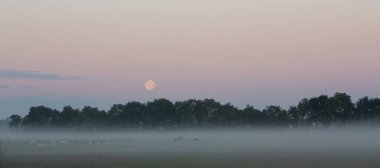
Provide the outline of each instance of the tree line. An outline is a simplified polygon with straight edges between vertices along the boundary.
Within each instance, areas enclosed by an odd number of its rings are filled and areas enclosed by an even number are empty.
[[[229,103],[223,104],[212,99],[199,100],[195,99],[173,102],[163,98],[145,103],[134,101],[123,104],[114,104],[108,111],[100,110],[96,107],[86,106],[81,109],[75,109],[70,106],[64,107],[62,111],[43,106],[30,107],[28,115],[22,117],[18,115],[13,115],[8,118],[10,127],[36,127],[71,128],[130,128],[143,129],[166,128],[207,127],[217,127],[221,126],[236,127],[250,127],[271,126],[278,127],[289,126],[293,127],[302,126],[324,127],[333,126],[347,126],[356,122],[361,122],[372,125],[380,123],[380,99],[364,97],[360,99],[356,102],[352,102],[351,97],[345,93],[337,93],[333,96],[323,95],[316,97],[302,99],[298,104],[287,109],[274,105],[268,106],[262,110],[257,109],[249,105],[242,109],[237,108]]]

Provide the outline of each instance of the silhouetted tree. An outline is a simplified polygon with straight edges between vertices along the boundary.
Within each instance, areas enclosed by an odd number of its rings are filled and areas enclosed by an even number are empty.
[[[78,126],[80,123],[80,111],[78,109],[74,109],[70,106],[65,106],[62,111],[59,115],[58,120],[57,120],[55,125],[60,126]]]
[[[258,126],[264,124],[265,121],[263,113],[259,110],[254,108],[253,106],[248,105],[241,111],[240,120],[240,124],[241,122],[243,126]]]
[[[128,116],[126,114],[125,106],[121,104],[114,104],[108,112],[109,120],[112,126],[121,127],[127,125],[128,120]]]
[[[301,125],[306,126],[310,124],[309,121],[310,116],[309,109],[309,100],[305,98],[304,99],[300,99],[302,100],[297,104],[296,109],[293,109],[291,108],[288,113],[289,115],[288,119],[289,118],[293,119],[294,122],[294,120],[298,120],[298,125]],[[293,118],[295,117],[297,117],[297,118]],[[292,120],[291,121],[292,123]]]
[[[25,116],[23,120],[22,125],[29,126],[47,126],[52,125],[52,121],[55,121],[58,117],[59,113],[57,110],[53,109],[43,106],[40,106],[36,107],[31,107],[28,114]]]
[[[267,123],[271,124],[274,126],[283,126],[287,125],[287,114],[286,110],[283,109],[279,106],[267,106],[263,111],[263,113]]]
[[[20,124],[22,120],[22,117],[18,115],[11,115],[9,118],[9,126],[12,127],[18,127]]]
[[[201,121],[201,125],[206,126],[213,126],[217,125],[218,119],[220,120],[223,117],[219,117],[220,113],[220,110],[222,105],[218,102],[217,102],[213,99],[206,99],[202,100],[196,110],[196,115],[198,120]],[[205,114],[200,114],[203,113]]]
[[[146,106],[143,104],[135,101],[133,102],[128,102],[126,105],[118,104],[112,106],[108,113],[111,124],[112,125],[118,127],[127,127],[142,128],[148,121],[146,111]]]
[[[174,104],[170,101],[166,99],[157,99],[151,102],[145,103],[135,102],[129,102],[125,104],[116,104],[112,106],[110,110],[106,112],[90,106],[85,106],[82,110],[74,109],[69,106],[64,107],[61,112],[44,106],[31,107],[28,114],[22,119],[20,116],[12,115],[9,119],[9,126],[16,126],[20,124],[23,126],[44,126],[67,127],[75,127],[82,126],[91,128],[95,128],[105,126],[110,126],[120,128],[155,128],[162,127],[166,128],[175,127],[190,127],[239,126],[260,126],[264,125],[275,126],[286,126],[290,124],[294,126],[319,126],[344,125],[355,120],[365,121],[372,124],[380,123],[380,99],[364,97],[353,103],[350,96],[345,93],[337,93],[331,97],[324,95],[307,99],[302,99],[296,106],[292,106],[287,110],[283,109],[279,106],[268,106],[261,111],[253,107],[248,105],[243,109],[239,109],[229,103],[223,104],[212,99],[207,99],[201,100],[191,99],[183,101],[178,101]]]
[[[372,122],[376,120],[380,117],[380,99],[376,98],[375,99],[371,99],[367,97],[363,97],[356,102],[356,108],[354,111],[353,117],[360,120],[365,121]]]
[[[147,116],[147,107],[143,104],[139,102],[135,101],[131,102],[130,102],[125,105],[127,118],[129,123],[134,127],[142,128],[144,126],[148,123]]]
[[[316,124],[319,125],[324,125],[330,123],[334,118],[335,117],[331,115],[332,113],[329,109],[329,97],[325,95],[321,95],[321,96],[308,99],[307,106],[306,116],[307,116],[306,120],[310,123]]]
[[[214,100],[204,99],[206,100],[199,100],[195,102],[194,106],[193,115],[195,119],[195,124],[197,127],[202,126],[206,126],[208,125],[208,121],[210,117],[213,110],[216,108],[211,106],[217,106],[218,102],[217,104]]]
[[[173,103],[170,101],[166,99],[157,99],[152,102],[148,102],[147,105],[147,112],[148,121],[152,127],[162,127],[175,126],[179,124],[179,117],[176,112],[176,110]]]
[[[220,126],[237,125],[238,121],[238,115],[240,115],[238,109],[229,103],[223,105],[222,106],[221,104],[218,110],[216,111],[215,112],[212,119],[214,123],[214,125]]]
[[[288,111],[287,117],[288,117],[289,124],[292,124],[294,126],[300,126],[304,124],[304,115],[301,110],[294,106],[291,106]]]
[[[107,113],[104,111],[100,111],[98,108],[89,106],[86,106],[81,110],[80,115],[80,120],[83,125],[88,127],[92,127],[97,128],[95,127],[100,126],[105,125],[105,124],[107,120]]]
[[[341,123],[346,122],[352,119],[353,119],[354,114],[353,109],[354,111],[354,105],[351,100],[351,97],[345,93],[337,93],[332,97],[330,99],[330,105],[329,112],[331,112],[330,116],[332,116],[334,120],[335,120]]]
[[[180,102],[176,102],[174,106],[175,106],[176,111],[179,118],[180,123],[181,121],[182,126],[198,126],[198,120],[196,114],[196,109],[198,105],[199,107],[200,102],[199,100],[191,99],[189,100],[188,100]]]

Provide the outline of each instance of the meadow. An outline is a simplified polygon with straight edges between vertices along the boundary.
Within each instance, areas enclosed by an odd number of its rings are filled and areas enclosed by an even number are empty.
[[[134,131],[130,130],[120,131],[77,132],[63,131],[25,132],[21,130],[15,131],[2,131],[1,138],[3,155],[1,159],[1,166],[5,168],[19,167],[38,168],[50,167],[57,168],[109,167],[113,168],[124,167],[264,167],[374,167],[380,167],[380,136],[377,129],[298,129],[294,130],[286,129],[223,129],[201,130],[174,130]]]

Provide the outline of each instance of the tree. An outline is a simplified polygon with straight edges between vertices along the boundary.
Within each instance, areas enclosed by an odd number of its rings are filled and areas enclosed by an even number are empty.
[[[273,125],[274,126],[285,126],[287,123],[287,114],[286,110],[283,109],[279,106],[275,106],[271,105],[273,106],[267,106],[263,111],[264,116],[266,120],[268,123]]]
[[[318,97],[314,97],[309,99],[302,99],[296,108],[290,108],[288,112],[289,112],[288,117],[293,120],[297,120],[297,115],[298,117],[298,122],[302,117],[310,124],[322,126],[326,126],[337,123],[346,122],[353,118],[354,114],[354,105],[351,101],[351,97],[344,93],[336,93],[333,97],[329,97],[326,95],[322,95]]]
[[[52,125],[52,121],[55,121],[58,117],[59,113],[57,110],[53,109],[43,106],[39,106],[37,107],[31,107],[28,114],[24,117],[22,124],[26,126],[47,126]]]
[[[100,111],[98,108],[89,106],[86,106],[81,110],[80,115],[80,120],[83,125],[88,127],[92,127],[96,128],[98,126],[104,126],[107,120],[107,113],[104,111]]]
[[[218,102],[217,104],[213,99],[206,99],[204,100],[197,100],[194,105],[193,114],[195,121],[195,125],[198,126],[207,126],[209,121],[209,119],[214,109],[215,111],[216,109],[215,105],[216,106],[218,106]],[[213,106],[215,107],[210,107]]]
[[[289,117],[287,118],[291,118],[291,122],[295,120],[298,121],[298,125],[306,125],[310,124],[309,121],[310,114],[309,111],[310,111],[308,106],[309,102],[310,101],[306,98],[302,99],[301,100],[294,109],[290,108],[288,112]]]
[[[108,114],[111,125],[118,127],[121,127],[127,124],[124,122],[127,121],[128,118],[127,117],[125,114],[125,106],[121,104],[114,104],[108,112]]]
[[[9,126],[12,127],[18,127],[20,124],[22,120],[22,117],[18,115],[11,115],[9,118]]]
[[[70,126],[75,126],[79,124],[80,112],[78,109],[74,109],[70,106],[65,106],[62,111],[59,115],[58,119],[55,124],[55,125],[60,126],[65,126],[63,127]]]
[[[162,127],[175,126],[179,124],[179,118],[176,112],[176,110],[173,103],[170,101],[166,99],[157,99],[152,102],[148,102],[147,105],[147,117],[149,118],[149,122],[152,127]]]
[[[287,115],[289,123],[295,126],[297,126],[302,125],[304,117],[302,114],[302,113],[297,107],[293,106],[291,106],[288,111],[288,114]]]
[[[197,116],[201,117],[202,115],[204,119],[200,118],[198,119],[202,121],[204,126],[208,126],[217,125],[218,120],[221,120],[223,117],[220,111],[222,105],[218,102],[217,102],[213,99],[205,99],[201,101],[197,110]],[[200,114],[203,113],[205,114]]]
[[[372,102],[373,111],[374,115],[373,117],[375,120],[379,120],[380,118],[380,98],[373,98],[371,102]]]
[[[354,111],[354,105],[351,100],[351,97],[345,93],[336,93],[334,96],[329,99],[330,105],[329,111],[331,112],[330,116],[334,117],[335,120],[339,122],[346,122],[353,118],[354,114],[353,109]]]
[[[110,121],[112,123],[111,125],[118,127],[127,127],[142,128],[147,122],[146,110],[146,106],[143,104],[139,102],[134,101],[132,102],[128,102],[128,103],[124,105],[120,104],[116,104],[112,106],[108,113]]]
[[[362,97],[364,98],[360,98],[356,103],[356,107],[354,111],[353,118],[353,119],[358,120],[370,121],[371,122],[379,118],[380,116],[380,99],[376,98],[375,99],[371,98],[371,99],[367,97]]]
[[[240,123],[245,126],[256,126],[264,124],[264,118],[263,113],[259,110],[254,108],[253,106],[247,105],[241,112],[240,119]]]
[[[240,115],[240,112],[239,114],[238,109],[229,103],[223,105],[222,104],[217,112],[216,112],[214,120],[215,120],[216,125],[220,126],[237,125],[238,121],[238,115]]]
[[[148,119],[147,111],[147,107],[143,104],[139,102],[135,101],[131,102],[128,102],[125,106],[125,110],[122,114],[123,118],[129,123],[129,126],[141,128],[145,126],[148,122],[147,117]]]
[[[196,113],[196,107],[198,103],[199,105],[199,101],[194,99],[190,99],[185,101],[180,102],[182,101],[175,102],[174,106],[175,106],[176,111],[182,126],[197,126],[198,120],[197,122]]]

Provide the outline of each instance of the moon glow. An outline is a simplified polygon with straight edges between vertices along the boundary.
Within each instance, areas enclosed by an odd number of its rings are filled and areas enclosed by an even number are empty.
[[[151,91],[155,89],[156,85],[154,81],[153,80],[149,80],[145,82],[145,88],[146,90]]]

